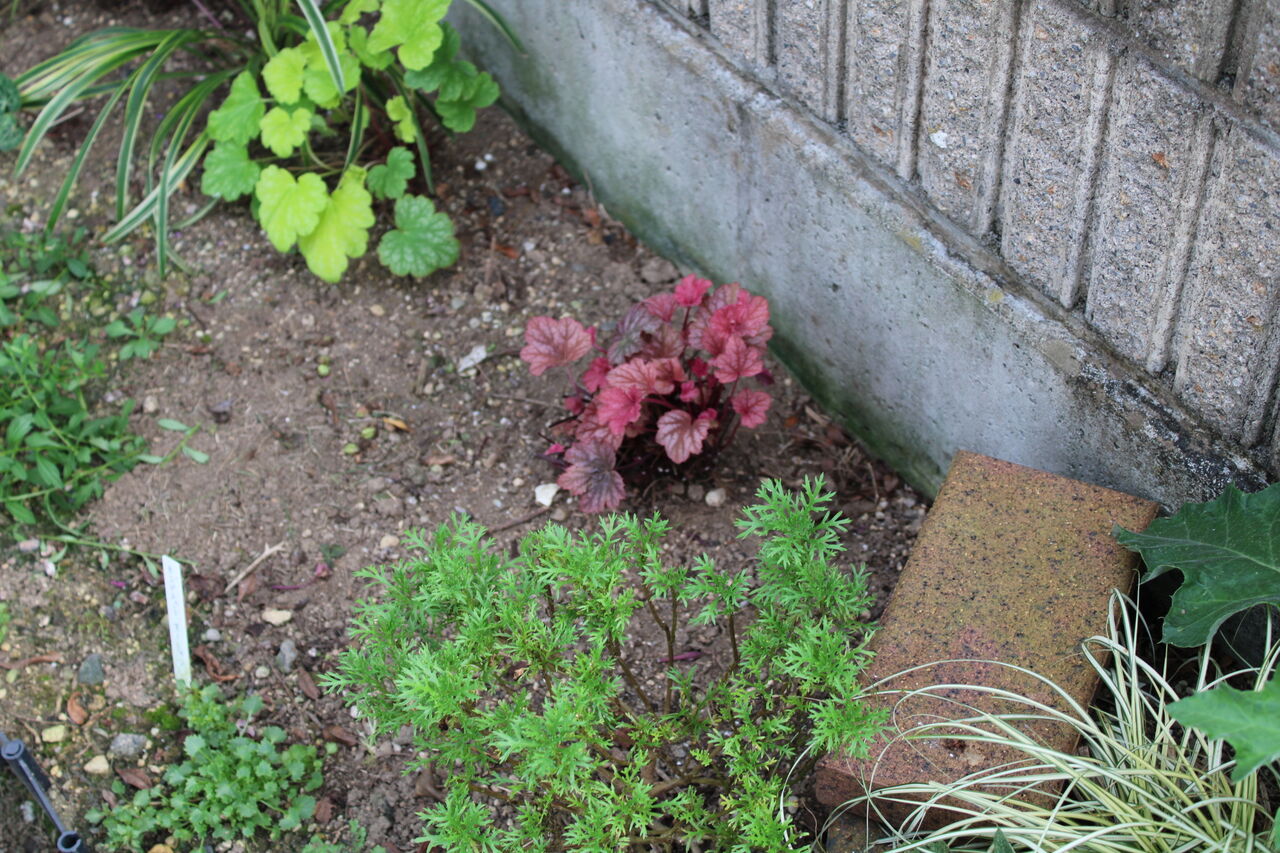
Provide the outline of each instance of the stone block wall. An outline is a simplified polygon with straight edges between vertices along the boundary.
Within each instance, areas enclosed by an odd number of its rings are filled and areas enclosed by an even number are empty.
[[[1228,481],[1256,485],[1280,473],[1280,0],[494,0],[530,44],[527,56],[514,56],[464,13],[460,18],[480,60],[499,76],[512,108],[568,160],[588,172],[609,209],[674,258],[721,277],[750,279],[775,301],[784,333],[779,349],[827,401],[926,488],[939,482],[950,453],[961,446],[1171,502],[1210,494]],[[855,309],[845,336],[904,342],[900,369],[867,348],[823,344],[806,326]],[[910,411],[989,399],[992,412]],[[789,257],[799,244],[823,262]],[[941,276],[936,294],[914,279]],[[696,228],[716,215],[736,220]],[[937,305],[968,295],[941,315]],[[902,370],[887,381],[871,370]],[[934,385],[913,374],[938,372]],[[823,281],[797,285],[818,270]]]

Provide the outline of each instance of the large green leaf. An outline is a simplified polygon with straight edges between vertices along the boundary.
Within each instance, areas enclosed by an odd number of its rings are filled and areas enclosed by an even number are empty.
[[[329,199],[323,180],[313,173],[305,173],[295,180],[289,172],[275,165],[269,165],[262,171],[254,191],[260,204],[257,217],[277,251],[287,252],[298,238],[314,230]]]
[[[246,146],[219,142],[205,158],[201,187],[203,194],[231,201],[253,192],[261,171],[259,166],[249,158]]]
[[[394,47],[403,66],[410,70],[422,69],[430,64],[436,50],[443,42],[444,34],[440,24],[450,5],[450,0],[384,0],[380,17],[369,37],[367,49],[375,53]]]
[[[1220,498],[1204,504],[1186,504],[1172,518],[1154,520],[1143,533],[1117,528],[1117,539],[1127,547],[1140,553],[1149,570],[1147,580],[1172,569],[1180,570],[1185,580],[1173,597],[1171,609],[1164,622],[1164,641],[1189,648],[1205,644],[1228,616],[1261,603],[1280,604],[1280,484],[1274,484],[1257,493],[1247,494],[1230,485]]]
[[[311,271],[320,278],[331,283],[336,283],[347,269],[348,259],[362,257],[367,247],[368,230],[375,222],[371,207],[372,197],[364,187],[365,169],[353,167],[343,175],[337,188],[329,198],[316,226],[311,232],[299,237],[299,247]]]
[[[1262,765],[1280,759],[1280,682],[1273,678],[1260,691],[1243,691],[1224,685],[1183,699],[1168,706],[1169,713],[1180,723],[1200,729],[1211,737],[1227,740],[1235,750],[1236,766],[1232,773],[1232,781],[1239,782]]]
[[[246,144],[259,133],[259,123],[265,112],[265,106],[253,75],[245,70],[234,79],[227,97],[219,108],[210,113],[208,121],[209,134],[215,141]]]

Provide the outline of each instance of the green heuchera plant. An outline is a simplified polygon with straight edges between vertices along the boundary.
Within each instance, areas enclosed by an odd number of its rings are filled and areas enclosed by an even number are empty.
[[[313,816],[316,802],[308,793],[322,785],[322,762],[314,746],[297,744],[284,747],[285,731],[275,726],[264,727],[255,738],[245,734],[250,721],[264,707],[260,696],[247,696],[233,705],[224,702],[216,684],[187,693],[180,713],[191,730],[183,745],[184,760],[167,768],[161,784],[149,789],[141,789],[109,811],[94,810],[85,815],[90,822],[103,825],[108,849],[146,850],[148,840],[170,836],[180,842],[228,841],[260,835],[273,839],[298,828]],[[125,787],[117,780],[112,789],[119,798],[125,795]]]
[[[117,241],[147,221],[154,222],[161,271],[169,258],[170,198],[196,166],[204,165],[199,187],[212,201],[250,198],[252,210],[271,243],[282,253],[297,247],[313,273],[326,281],[338,282],[350,261],[366,253],[376,199],[395,200],[395,227],[378,245],[379,260],[396,274],[422,277],[457,260],[459,250],[451,221],[424,196],[406,194],[415,179],[431,190],[430,159],[420,115],[429,111],[450,131],[463,132],[474,126],[476,110],[493,103],[500,93],[492,78],[457,56],[461,40],[444,18],[452,0],[238,0],[243,19],[228,26],[212,17],[213,29],[146,30],[114,27],[83,35],[61,53],[17,77],[23,105],[40,108],[19,153],[15,171],[26,169],[40,140],[77,100],[109,95],[50,208],[48,229],[56,225],[89,151],[117,103],[124,101],[115,201],[116,224],[103,238]],[[186,79],[188,87],[157,123],[144,159],[140,137],[152,86],[163,80]],[[164,70],[179,52],[194,55],[207,74]],[[136,205],[129,195],[139,160],[145,189]],[[482,0],[468,0],[514,40],[513,36]],[[4,141],[6,90],[0,80],[0,145]],[[216,102],[213,95],[229,84],[226,96]],[[256,38],[243,36],[245,23]]]
[[[411,726],[421,761],[447,772],[445,800],[424,812],[424,841],[446,850],[517,851],[655,849],[782,851],[805,850],[783,807],[793,785],[827,749],[861,753],[881,727],[881,718],[858,701],[858,676],[869,658],[864,610],[869,603],[864,569],[842,570],[832,565],[846,521],[825,509],[831,498],[818,480],[794,495],[775,482],[765,482],[739,525],[743,535],[762,538],[755,567],[719,568],[704,556],[691,566],[670,566],[662,557],[667,521],[608,515],[595,533],[574,534],[553,524],[522,539],[516,557],[507,557],[470,521],[456,519],[430,536],[414,531],[406,537],[414,556],[402,563],[362,571],[381,595],[358,603],[352,631],[355,642],[326,686],[349,696],[382,734]],[[727,666],[698,673],[685,626],[719,625],[726,640]],[[664,639],[661,651],[646,650],[629,632],[648,619]],[[500,828],[487,803],[497,800],[516,815],[513,824]],[[649,656],[663,667],[656,679],[645,681],[639,664]]]

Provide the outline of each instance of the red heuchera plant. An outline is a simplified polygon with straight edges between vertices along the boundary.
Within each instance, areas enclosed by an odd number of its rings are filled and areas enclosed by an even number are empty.
[[[739,426],[753,428],[763,423],[772,400],[768,392],[746,385],[748,379],[765,386],[773,382],[764,365],[764,346],[771,336],[768,301],[733,283],[714,289],[709,280],[687,275],[670,293],[660,293],[632,307],[606,337],[570,318],[533,317],[525,328],[525,345],[520,354],[534,375],[565,366],[570,389],[563,402],[570,415],[555,425],[558,440],[546,453],[564,467],[557,484],[580,498],[582,509],[593,514],[617,507],[625,495],[624,474],[631,480],[660,469],[664,460],[681,466],[697,455],[709,459],[731,440]],[[595,355],[576,379],[572,366],[594,351]]]

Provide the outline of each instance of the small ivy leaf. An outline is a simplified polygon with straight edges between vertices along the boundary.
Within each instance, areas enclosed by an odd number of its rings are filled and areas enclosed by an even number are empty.
[[[683,463],[691,456],[701,452],[704,440],[716,422],[714,416],[706,417],[707,411],[695,419],[685,410],[669,410],[658,419],[656,441],[666,449],[668,457],[677,464]]]
[[[260,204],[258,218],[272,243],[278,251],[287,252],[300,236],[310,233],[315,227],[328,201],[328,194],[323,181],[314,173],[305,173],[295,180],[288,171],[271,164],[262,171],[255,189],[255,195]]]
[[[557,479],[557,485],[580,498],[582,509],[588,513],[597,513],[616,508],[625,496],[625,488],[622,478],[615,469],[616,455],[613,448],[606,444],[598,442],[578,442],[566,451],[565,460],[570,466]]]
[[[386,101],[386,113],[389,119],[395,123],[395,132],[398,138],[405,142],[410,143],[414,142],[418,135],[412,117],[411,109],[403,96],[396,95]]]
[[[495,81],[486,73],[481,73],[476,79],[476,84],[472,94],[464,100],[454,101],[439,99],[434,103],[434,108],[442,123],[449,129],[458,133],[468,132],[474,127],[477,110],[492,104],[499,98],[500,90]]]
[[[1198,728],[1213,738],[1228,740],[1235,751],[1236,765],[1232,772],[1232,782],[1239,783],[1259,767],[1280,759],[1280,688],[1280,680],[1273,678],[1260,691],[1243,691],[1223,684],[1168,705],[1169,714],[1180,723]]]
[[[181,422],[173,419],[165,418],[157,419],[157,426],[165,430],[179,432],[184,432],[188,431],[189,427]]]
[[[1116,537],[1121,544],[1140,553],[1149,571],[1144,581],[1178,568],[1185,580],[1175,593],[1163,629],[1163,641],[1182,647],[1205,645],[1228,616],[1260,603],[1280,604],[1280,482],[1249,495],[1229,484],[1221,497],[1206,503],[1184,505],[1173,517],[1153,520],[1143,533],[1117,528]]]
[[[721,353],[713,359],[712,364],[716,371],[716,378],[721,382],[726,384],[761,373],[765,369],[759,349],[748,345],[740,336],[733,335],[728,337]]]
[[[539,316],[531,319],[526,326],[524,336],[526,344],[520,352],[520,358],[529,364],[531,373],[537,376],[552,368],[574,363],[587,354],[591,347],[591,336],[577,320],[568,317],[557,320],[547,316]]]
[[[182,449],[183,454],[198,464],[205,464],[209,462],[210,458],[208,454],[188,446],[184,445]]]
[[[265,106],[253,75],[247,71],[241,73],[233,80],[228,96],[218,108],[209,114],[208,131],[214,141],[245,145],[259,133],[259,126],[265,112]]]
[[[349,259],[363,256],[367,248],[368,230],[374,223],[371,194],[363,187],[365,171],[357,166],[345,171],[337,189],[328,200],[315,229],[299,238],[299,247],[311,271],[318,277],[331,283],[336,283],[346,271]]]
[[[397,200],[394,213],[396,228],[383,236],[378,248],[379,260],[397,275],[410,275],[420,278],[427,276],[436,270],[456,263],[461,248],[453,233],[453,224],[446,214],[437,212],[429,199],[416,196],[405,196]]]
[[[253,191],[262,170],[257,163],[249,158],[247,146],[228,143],[219,143],[206,155],[200,189],[206,195],[233,201]]]
[[[312,112],[304,108],[295,109],[291,112],[281,107],[273,107],[260,121],[262,143],[278,157],[283,158],[291,156],[296,148],[303,143],[312,124]]]
[[[396,146],[389,150],[385,164],[376,165],[369,170],[367,183],[374,196],[383,199],[399,199],[404,193],[410,180],[416,172],[413,156],[407,148]]]
[[[449,8],[450,0],[385,0],[382,6],[380,18],[369,36],[368,47],[374,53],[392,48],[397,48],[397,55],[404,67],[409,70],[420,70],[430,64],[436,51],[443,42],[444,34],[440,24]]]
[[[734,395],[730,402],[733,409],[740,417],[742,426],[749,428],[755,428],[764,423],[772,401],[770,395],[763,391],[752,389],[745,389]]]
[[[270,95],[282,104],[292,104],[298,101],[302,91],[304,70],[307,66],[307,59],[302,50],[296,47],[289,47],[281,50],[267,62],[262,71],[262,77]]]

